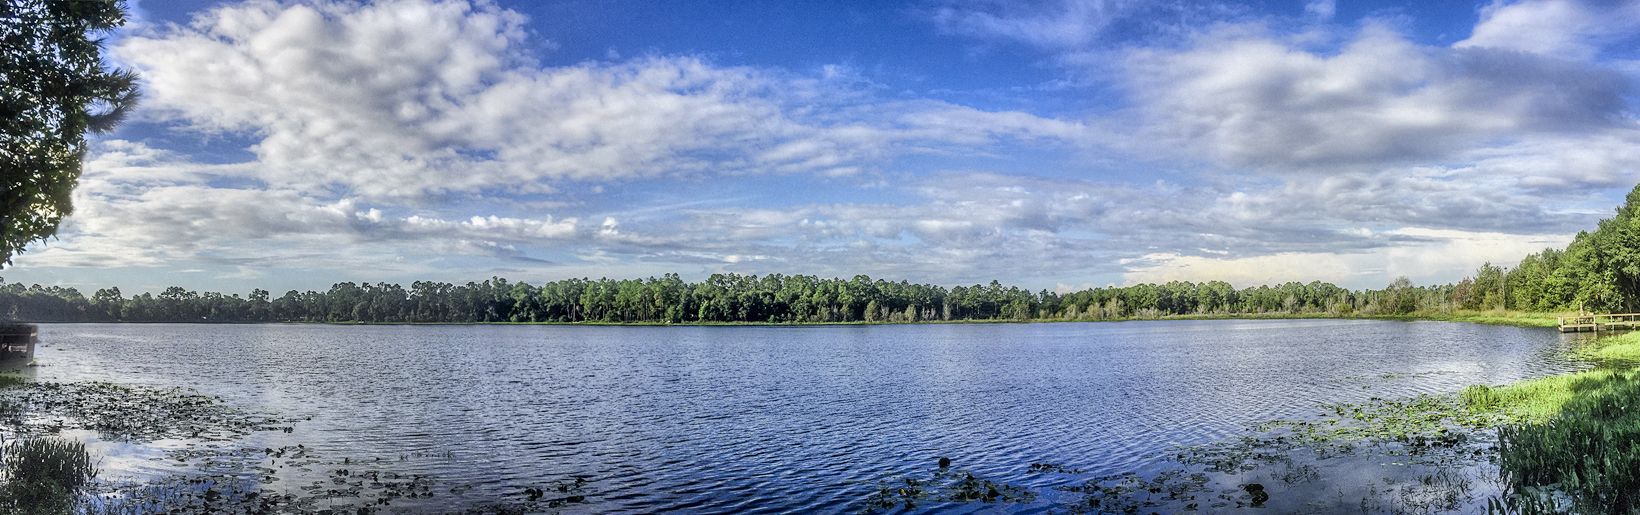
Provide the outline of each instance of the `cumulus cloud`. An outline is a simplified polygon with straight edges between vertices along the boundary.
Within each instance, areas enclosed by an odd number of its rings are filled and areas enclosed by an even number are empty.
[[[1417,44],[1384,25],[1370,23],[1336,53],[1308,49],[1242,25],[1205,35],[1183,49],[1136,49],[1128,59],[1128,87],[1148,126],[1168,141],[1198,149],[1211,161],[1232,167],[1291,172],[1325,172],[1449,158],[1466,151],[1542,135],[1575,134],[1634,127],[1625,114],[1624,97],[1633,91],[1630,81],[1613,71],[1542,56],[1484,48],[1445,49]]]
[[[147,266],[202,259],[221,263],[272,262],[294,255],[347,255],[361,245],[381,247],[368,254],[353,255],[352,265],[392,255],[435,254],[417,246],[443,245],[470,253],[520,255],[513,244],[546,242],[576,237],[580,232],[577,218],[545,215],[533,219],[480,214],[456,219],[418,214],[392,216],[355,198],[324,200],[296,190],[224,185],[223,181],[241,177],[245,166],[197,164],[173,153],[126,141],[98,143],[96,157],[86,163],[80,186],[75,191],[76,214],[63,229],[63,240],[17,258],[22,265],[33,267],[80,267]]]
[[[148,25],[115,41],[112,55],[143,73],[148,101],[139,116],[160,130],[157,138],[96,143],[63,237],[17,258],[21,270],[147,267],[215,271],[297,266],[348,279],[393,268],[410,278],[465,276],[497,269],[614,276],[723,271],[871,275],[950,283],[1006,280],[1041,285],[1227,278],[1238,284],[1317,279],[1377,287],[1396,275],[1449,282],[1484,260],[1506,262],[1564,239],[1608,211],[1612,191],[1640,180],[1640,128],[1632,112],[1633,78],[1601,54],[1626,31],[1633,2],[1603,5],[1540,1],[1490,4],[1469,38],[1448,48],[1417,40],[1382,21],[1333,25],[1334,2],[1307,2],[1292,24],[1229,18],[1196,25],[1168,42],[1137,36],[1108,51],[1097,48],[1112,34],[1152,34],[1154,26],[1213,8],[1074,0],[1030,4],[953,0],[922,11],[949,35],[1022,42],[1078,67],[1072,53],[1124,56],[1110,71],[1118,95],[1084,115],[991,110],[868,87],[847,67],[822,66],[817,73],[727,65],[689,54],[561,63],[527,49],[552,46],[523,16],[487,2],[396,0],[374,3],[268,0],[207,8],[185,25]],[[166,142],[202,136],[219,156],[242,150],[252,159],[227,163],[164,150]]]
[[[1258,264],[1269,255],[1309,260],[1314,266],[1291,273],[1295,275],[1325,266],[1339,266],[1320,275],[1354,286],[1375,286],[1400,272],[1426,279],[1480,264],[1479,258],[1499,260],[1509,252],[1564,242],[1544,234],[1570,234],[1590,217],[1547,211],[1513,189],[1469,191],[1454,185],[1399,182],[1386,175],[1361,184],[1341,177],[1334,183],[1293,182],[1241,187],[1185,186],[1165,183],[1137,186],[1089,180],[1029,178],[991,173],[941,173],[901,186],[901,201],[890,203],[834,203],[799,205],[781,209],[726,207],[687,209],[678,215],[627,226],[606,221],[599,248],[612,261],[686,262],[716,270],[755,273],[802,271],[846,276],[862,272],[949,282],[986,282],[1003,267],[1009,276],[1050,280],[1141,270],[1151,275],[1127,275],[1132,280],[1155,277],[1208,279],[1209,263]],[[1444,255],[1424,271],[1411,270],[1418,258]],[[1393,255],[1399,265],[1371,260]],[[767,256],[762,260],[735,259],[747,255]],[[1312,256],[1356,256],[1315,260]]]
[[[1587,59],[1597,56],[1603,45],[1630,34],[1640,26],[1640,3],[1626,0],[1596,4],[1571,0],[1529,0],[1510,2],[1496,0],[1481,9],[1479,22],[1474,28],[1470,37],[1453,45],[1460,48],[1479,47],[1502,49],[1539,54],[1564,59]]]
[[[689,55],[545,67],[526,51],[525,17],[488,3],[442,0],[396,0],[372,4],[251,2],[214,8],[197,15],[190,25],[160,27],[119,40],[112,53],[139,71],[146,82],[148,116],[198,130],[250,136],[262,179],[276,186],[385,199],[453,192],[542,192],[563,180],[596,181],[725,172],[833,172],[894,154],[897,145],[950,147],[1012,136],[1074,137],[1075,125],[1018,113],[989,113],[933,102],[899,104],[862,99],[847,88],[833,88],[823,79],[741,67],[719,67]],[[975,132],[973,121],[992,128]]]
[[[1247,7],[1221,2],[1155,2],[1139,0],[1033,0],[1011,1],[985,0],[942,0],[922,13],[940,32],[986,42],[997,41],[1024,44],[1047,52],[1067,54],[1059,57],[1077,60],[1089,57],[1085,52],[1096,51],[1107,43],[1126,37],[1168,39],[1192,32],[1196,27],[1243,15]]]

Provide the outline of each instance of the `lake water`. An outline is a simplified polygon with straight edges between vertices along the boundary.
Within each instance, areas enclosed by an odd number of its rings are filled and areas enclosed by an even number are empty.
[[[399,505],[437,510],[521,495],[522,489],[581,476],[586,502],[565,509],[590,512],[717,511],[856,511],[882,480],[929,471],[940,455],[980,477],[1037,488],[1052,487],[1052,481],[1027,470],[1033,462],[1053,463],[1097,474],[1144,471],[1178,445],[1200,444],[1238,435],[1252,422],[1315,416],[1318,404],[1458,391],[1467,384],[1508,382],[1578,368],[1562,355],[1566,341],[1556,331],[1456,323],[1322,320],[785,327],[364,326],[285,325],[43,325],[36,374],[45,381],[97,380],[190,388],[242,407],[299,419],[292,432],[259,433],[238,444],[254,448],[301,444],[319,456],[429,477],[458,489]],[[139,479],[177,472],[178,466],[139,446],[103,444],[105,477]],[[274,471],[272,488],[295,488],[320,473],[290,468]],[[931,506],[965,512],[979,506]]]

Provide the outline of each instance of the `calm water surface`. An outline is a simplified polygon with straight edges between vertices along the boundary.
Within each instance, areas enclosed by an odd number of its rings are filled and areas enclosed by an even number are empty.
[[[329,457],[391,461],[390,468],[474,488],[425,503],[431,510],[503,496],[516,497],[521,488],[575,476],[586,477],[588,502],[569,511],[854,511],[884,478],[927,472],[939,455],[983,477],[1039,488],[1053,486],[1027,470],[1032,462],[1050,462],[1099,474],[1146,470],[1179,444],[1200,444],[1240,434],[1251,422],[1314,416],[1318,403],[1457,391],[1467,384],[1508,382],[1577,368],[1560,353],[1566,343],[1556,331],[1455,323],[1317,320],[800,327],[347,326],[292,325],[42,325],[39,378],[60,381],[98,380],[192,388],[244,407],[303,419],[291,434],[257,434],[245,445],[301,444]],[[122,447],[104,461],[105,475],[141,479],[171,470],[140,451]],[[298,486],[300,471],[282,470],[281,479]]]

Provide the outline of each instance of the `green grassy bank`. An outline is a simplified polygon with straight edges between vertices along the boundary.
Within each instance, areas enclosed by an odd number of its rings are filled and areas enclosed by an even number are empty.
[[[1498,462],[1514,493],[1494,503],[1494,511],[1517,513],[1640,513],[1640,367],[1640,332],[1604,337],[1572,352],[1597,364],[1595,369],[1525,381],[1503,387],[1471,386],[1461,394],[1465,407],[1475,413],[1502,414],[1507,422],[1499,429]]]
[[[1422,311],[1405,314],[1343,314],[1321,313],[1265,313],[1261,314],[1199,315],[1181,315],[1150,319],[1150,320],[1231,319],[1354,319],[1420,321],[1445,321],[1528,327],[1558,327],[1557,317],[1566,315],[1557,313],[1493,310],[1483,311],[1455,310],[1453,311]]]

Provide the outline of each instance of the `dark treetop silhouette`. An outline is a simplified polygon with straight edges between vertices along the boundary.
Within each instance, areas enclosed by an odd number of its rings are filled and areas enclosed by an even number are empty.
[[[114,0],[5,0],[0,3],[0,173],[0,267],[29,244],[53,235],[64,217],[72,212],[71,194],[81,173],[81,160],[86,151],[85,132],[111,130],[137,101],[136,75],[128,71],[106,68],[102,62],[100,41],[94,37],[125,23],[124,5]]]

